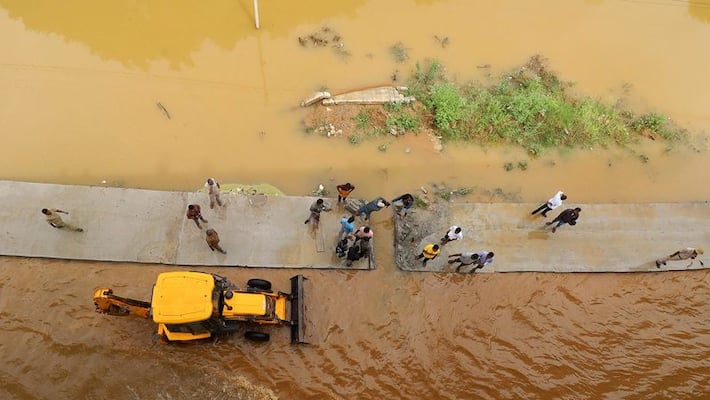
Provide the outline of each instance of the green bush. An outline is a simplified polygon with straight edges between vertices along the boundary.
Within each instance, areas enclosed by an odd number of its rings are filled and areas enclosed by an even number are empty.
[[[520,145],[526,148],[530,154],[537,155],[550,148],[605,146],[610,144],[627,145],[637,139],[640,135],[631,135],[647,129],[670,141],[684,140],[689,136],[685,130],[670,126],[664,115],[648,114],[636,117],[629,111],[619,109],[617,104],[606,104],[593,98],[572,96],[568,89],[573,85],[559,80],[556,75],[546,69],[543,59],[537,56],[531,58],[524,66],[506,74],[494,85],[469,84],[457,85],[442,74],[443,67],[435,60],[423,65],[417,64],[410,86],[410,93],[420,100],[429,116],[422,119],[433,121],[433,127],[444,140],[471,140],[483,142],[500,142]]]
[[[466,104],[466,100],[461,95],[456,87],[449,82],[435,84],[431,87],[429,96],[424,99],[424,104],[433,114],[436,127],[442,131],[444,137],[456,138],[458,136],[454,128],[457,122],[463,117]]]
[[[365,109],[363,109],[354,117],[353,118],[354,123],[355,121],[355,126],[357,129],[364,130],[370,127],[371,125],[371,121],[369,112]]]

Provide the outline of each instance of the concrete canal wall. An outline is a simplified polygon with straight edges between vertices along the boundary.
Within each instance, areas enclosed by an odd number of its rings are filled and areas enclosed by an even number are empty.
[[[344,209],[337,208],[321,216],[321,232],[316,232],[304,223],[313,197],[249,195],[235,192],[223,193],[225,207],[210,209],[206,193],[155,191],[149,190],[0,181],[0,218],[3,228],[0,234],[0,255],[181,265],[299,268],[371,269],[375,267],[375,258],[359,261],[349,268],[334,254],[341,218],[350,214]],[[529,214],[538,204],[500,203],[438,203],[428,209],[413,208],[405,219],[394,213],[395,241],[395,263],[401,270],[453,272],[454,268],[447,261],[450,254],[468,251],[489,250],[496,254],[494,263],[476,272],[636,272],[686,269],[687,261],[673,261],[657,270],[654,260],[686,247],[702,247],[710,244],[710,202],[639,204],[566,204],[543,218]],[[424,267],[415,257],[427,243],[437,243],[452,224],[463,227],[464,239],[443,245],[441,255]],[[576,226],[564,225],[554,234],[544,225],[566,207],[580,207],[582,212]],[[84,229],[82,233],[53,228],[46,223],[41,208],[59,208],[71,214],[62,216],[65,221]],[[209,221],[202,230],[185,217],[187,204],[201,204],[204,218]],[[205,241],[205,228],[216,229],[227,254],[210,251]],[[702,268],[697,260],[690,269]],[[391,213],[395,206],[380,212]]]

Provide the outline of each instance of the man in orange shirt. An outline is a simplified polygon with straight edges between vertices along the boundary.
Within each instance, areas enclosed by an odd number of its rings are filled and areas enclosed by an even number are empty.
[[[350,182],[341,185],[337,185],[336,190],[337,188],[338,194],[338,203],[345,202],[345,201],[350,194],[355,188]]]

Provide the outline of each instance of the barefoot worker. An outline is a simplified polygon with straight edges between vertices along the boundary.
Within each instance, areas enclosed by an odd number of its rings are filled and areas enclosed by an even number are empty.
[[[705,253],[702,248],[686,248],[677,251],[670,255],[666,257],[656,260],[656,266],[658,269],[662,265],[666,265],[667,261],[677,261],[690,259],[692,261],[685,268],[689,268],[693,263],[696,257]],[[704,263],[700,260],[698,260],[703,267]]]

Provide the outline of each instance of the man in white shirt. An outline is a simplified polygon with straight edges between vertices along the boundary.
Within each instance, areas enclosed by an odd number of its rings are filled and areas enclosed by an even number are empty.
[[[478,269],[480,269],[484,267],[489,264],[493,263],[494,257],[494,253],[492,252],[485,251],[481,251],[477,253],[478,256],[475,267],[469,271],[469,273],[473,273]]]
[[[458,226],[451,226],[449,230],[444,236],[441,240],[441,244],[443,245],[451,241],[459,240],[463,238],[462,229]]]
[[[546,202],[532,212],[531,215],[534,215],[542,210],[542,216],[547,218],[547,212],[555,209],[559,207],[564,203],[562,202],[568,198],[562,191],[558,191],[555,195]]]
[[[206,183],[205,188],[210,200],[210,208],[213,209],[216,202],[219,206],[223,206],[220,195],[221,192],[219,183],[213,178],[208,178]]]
[[[472,270],[468,271],[471,274],[482,268],[489,264],[493,264],[493,257],[495,254],[491,251],[482,250],[478,252],[478,260]]]

